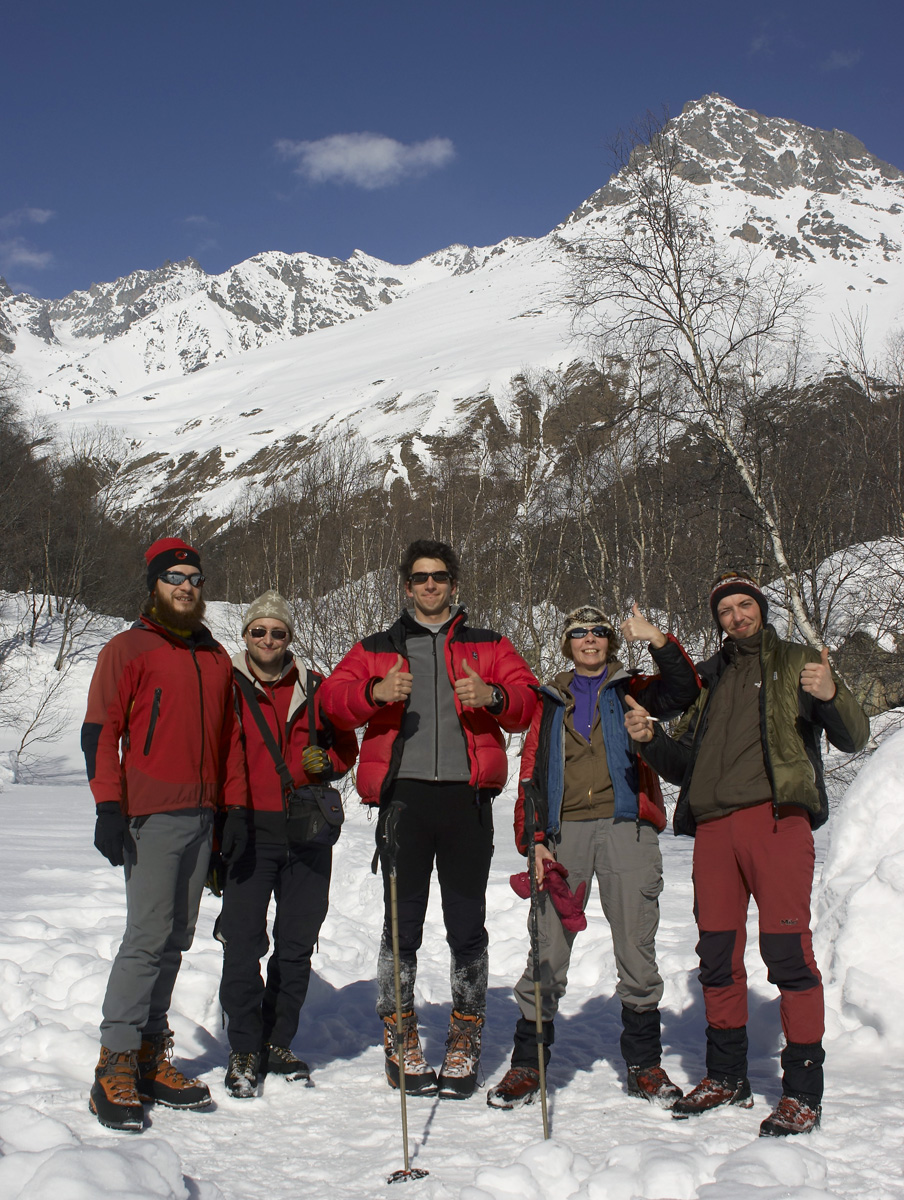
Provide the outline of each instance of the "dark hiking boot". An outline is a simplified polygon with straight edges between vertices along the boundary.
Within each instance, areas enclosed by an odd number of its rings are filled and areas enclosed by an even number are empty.
[[[224,1084],[228,1093],[235,1098],[253,1098],[257,1093],[260,1065],[260,1054],[253,1052],[245,1053],[234,1051],[230,1053]]]
[[[540,1080],[539,1071],[535,1068],[523,1066],[512,1066],[499,1083],[487,1093],[487,1104],[491,1107],[501,1109],[514,1109],[533,1102],[540,1089]]]
[[[747,1109],[753,1108],[753,1099],[748,1079],[715,1078],[706,1076],[693,1090],[673,1104],[671,1111],[673,1119],[686,1119],[691,1116],[698,1115],[721,1106],[732,1105]]]
[[[481,1037],[484,1020],[482,1016],[462,1014],[454,1010],[451,1015],[444,1059],[438,1079],[438,1093],[440,1097],[451,1099],[466,1099],[473,1095],[476,1085],[481,1049]]]
[[[813,1106],[801,1098],[785,1094],[768,1117],[760,1124],[759,1137],[780,1137],[809,1133],[819,1127],[821,1118],[821,1105]]]
[[[297,1057],[289,1048],[267,1043],[261,1056],[261,1062],[260,1069],[262,1074],[280,1075],[290,1082],[301,1080],[310,1083],[310,1069],[307,1063]]]
[[[658,1064],[653,1066],[643,1068],[634,1066],[628,1066],[627,1089],[630,1096],[642,1098],[669,1110],[683,1095],[682,1090],[672,1082],[663,1068]]]
[[[102,1046],[95,1072],[95,1081],[91,1089],[89,1100],[90,1111],[96,1116],[101,1125],[111,1129],[139,1133],[143,1127],[143,1109],[136,1087],[137,1077],[136,1054],[135,1050],[118,1053],[113,1052]]]
[[[138,1072],[137,1089],[142,1101],[162,1104],[168,1107],[195,1110],[206,1108],[212,1102],[209,1088],[198,1079],[189,1078],[171,1064],[173,1041],[172,1031],[167,1030],[145,1038],[138,1052],[137,1061]]]
[[[406,1095],[433,1096],[437,1091],[437,1076],[424,1057],[420,1042],[416,1015],[413,1010],[402,1014],[402,1053],[404,1065]],[[399,1061],[396,1049],[396,1022],[394,1016],[383,1017],[384,1027],[384,1047],[386,1076],[390,1087],[399,1088]]]

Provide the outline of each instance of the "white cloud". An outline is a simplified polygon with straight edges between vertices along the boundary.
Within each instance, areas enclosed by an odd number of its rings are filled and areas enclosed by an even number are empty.
[[[841,51],[835,50],[825,59],[821,65],[823,70],[829,71],[850,69],[859,63],[863,55],[863,51],[859,49],[849,51]]]
[[[295,163],[294,171],[312,183],[348,183],[369,190],[395,185],[405,178],[419,176],[444,166],[454,158],[455,150],[451,139],[438,137],[407,145],[385,135],[362,132],[334,135],[314,141],[292,141],[284,138],[276,143],[277,152],[286,160]]]
[[[752,39],[749,44],[748,51],[751,56],[763,53],[768,54],[772,49],[770,40],[767,35],[763,34]]]
[[[43,225],[56,215],[52,210],[43,209],[32,207],[23,207],[0,217],[0,230],[6,231],[19,227],[24,224],[34,224]]]
[[[35,269],[45,269],[53,263],[53,254],[49,251],[38,251],[31,248],[20,236],[0,242],[0,262],[6,270],[21,267],[29,267]]]

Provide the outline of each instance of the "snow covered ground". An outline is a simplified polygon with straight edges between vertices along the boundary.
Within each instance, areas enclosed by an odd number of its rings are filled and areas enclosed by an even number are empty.
[[[87,1109],[103,990],[124,921],[123,880],[93,848],[93,807],[88,787],[78,779],[77,729],[91,663],[89,654],[66,678],[71,715],[64,738],[30,763],[28,784],[7,785],[0,797],[0,1192],[4,1200],[98,1200],[102,1197],[180,1200],[280,1200],[298,1197],[362,1200],[401,1193],[434,1200],[887,1200],[904,1197],[904,1084],[896,1055],[904,1046],[900,999],[904,985],[904,733],[884,741],[818,838],[817,955],[828,985],[827,1086],[823,1128],[805,1141],[758,1141],[757,1127],[779,1095],[779,1001],[756,954],[755,910],[749,935],[751,1077],[757,1101],[752,1112],[732,1109],[682,1123],[624,1093],[612,947],[594,899],[588,930],[578,938],[549,1074],[552,1141],[543,1144],[539,1105],[510,1113],[487,1109],[482,1091],[468,1103],[411,1098],[408,1108],[412,1164],[430,1171],[426,1179],[387,1187],[387,1176],[402,1165],[398,1096],[383,1081],[379,1023],[374,1014],[374,961],[381,917],[380,885],[369,869],[374,827],[354,803],[336,851],[331,906],[314,963],[314,978],[294,1047],[314,1067],[314,1087],[268,1079],[255,1101],[232,1100],[222,1089],[227,1050],[217,997],[221,952],[211,933],[219,902],[205,895],[197,937],[180,974],[171,1015],[180,1065],[209,1082],[216,1105],[204,1114],[146,1108],[147,1126],[140,1136],[105,1132]],[[658,946],[666,988],[664,1003],[665,1065],[677,1083],[693,1086],[702,1074],[704,1018],[695,968],[690,872],[692,842],[667,835],[662,836],[666,878]],[[488,1085],[506,1069],[517,1011],[509,989],[524,965],[526,904],[510,890],[507,876],[521,866],[511,838],[511,793],[496,805],[497,849],[488,897],[491,979],[483,1065]],[[429,1056],[439,1063],[448,1017],[448,959],[437,902],[431,902],[418,982],[418,1008]]]

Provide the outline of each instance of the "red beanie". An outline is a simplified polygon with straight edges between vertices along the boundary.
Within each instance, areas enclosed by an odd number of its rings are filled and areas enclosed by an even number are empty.
[[[180,538],[163,538],[156,541],[146,550],[145,557],[148,564],[147,579],[148,591],[153,592],[157,578],[164,572],[176,565],[188,565],[201,569],[201,563],[198,551]]]

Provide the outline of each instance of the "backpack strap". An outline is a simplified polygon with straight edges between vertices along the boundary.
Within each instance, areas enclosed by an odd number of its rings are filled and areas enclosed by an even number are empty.
[[[264,743],[272,758],[286,795],[294,789],[295,785],[287,765],[261,709],[260,703],[253,682],[241,672],[236,672],[235,677],[238,686],[246,700],[247,706],[258,727]]]

